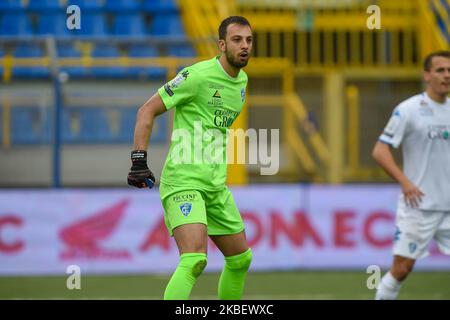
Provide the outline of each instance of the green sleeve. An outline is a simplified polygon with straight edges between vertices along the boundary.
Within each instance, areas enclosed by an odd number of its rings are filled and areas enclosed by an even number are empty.
[[[185,68],[181,70],[175,78],[168,82],[158,90],[158,92],[162,99],[167,110],[171,109],[171,108],[185,104],[191,101],[196,95],[198,90],[199,76],[197,72],[189,68]]]

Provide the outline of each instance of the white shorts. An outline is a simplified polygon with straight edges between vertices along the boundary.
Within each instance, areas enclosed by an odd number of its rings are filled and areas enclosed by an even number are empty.
[[[441,252],[450,256],[450,211],[432,211],[416,209],[405,205],[403,197],[399,197],[396,221],[396,231],[393,249],[393,254],[413,259],[425,258],[428,254],[428,248],[430,241],[434,238]]]

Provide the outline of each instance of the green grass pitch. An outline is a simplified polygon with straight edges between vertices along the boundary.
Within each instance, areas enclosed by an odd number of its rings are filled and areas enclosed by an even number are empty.
[[[31,277],[0,277],[0,299],[153,299],[161,299],[166,285],[169,279],[169,275],[140,275],[95,275],[81,275],[81,290],[70,290],[66,288],[67,277],[61,276]],[[369,275],[363,272],[337,271],[292,271],[288,272],[253,272],[249,273],[243,298],[250,300],[256,299],[269,300],[283,299],[288,300],[298,300],[361,299],[373,299],[375,292],[367,288],[366,282]],[[404,284],[400,293],[399,299],[450,299],[450,272],[413,272]],[[191,299],[217,299],[216,289],[219,277],[219,273],[205,273],[199,279],[191,294]]]

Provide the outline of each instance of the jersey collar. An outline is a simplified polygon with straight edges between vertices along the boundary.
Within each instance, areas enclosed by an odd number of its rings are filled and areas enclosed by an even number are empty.
[[[424,90],[423,95],[426,101],[432,105],[443,106],[444,106],[448,105],[449,101],[449,98],[447,97],[445,102],[444,103],[440,103],[434,100],[428,95],[426,91],[425,92]]]
[[[235,81],[238,80],[239,74],[235,77],[230,76],[224,69],[219,60],[220,56],[216,56],[215,58],[217,63],[219,67],[227,77],[228,78],[231,80]]]

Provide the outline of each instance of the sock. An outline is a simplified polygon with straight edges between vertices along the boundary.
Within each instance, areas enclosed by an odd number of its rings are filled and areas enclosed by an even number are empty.
[[[240,254],[233,256],[225,257],[225,264],[219,280],[218,293],[219,299],[228,300],[236,300],[241,299],[243,291],[246,275],[250,265],[252,258],[252,252],[250,248],[248,250]]]
[[[390,272],[387,272],[380,282],[379,286],[377,290],[375,299],[378,300],[395,300],[397,297],[400,290],[401,284],[402,283],[397,280],[396,280]]]
[[[180,256],[180,261],[167,286],[164,295],[164,300],[187,300],[189,297],[192,289],[198,277],[203,271],[207,263],[207,255],[204,253],[185,253]]]

